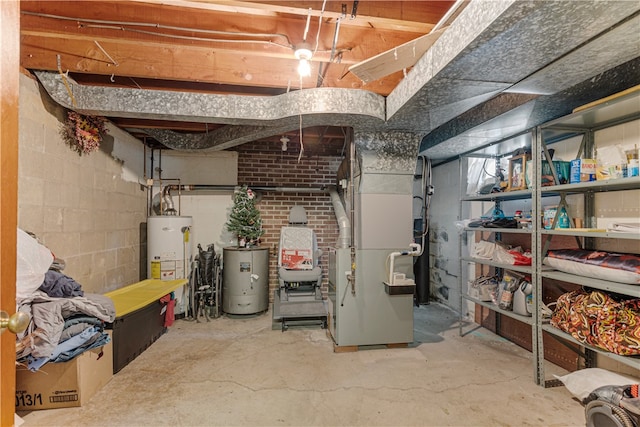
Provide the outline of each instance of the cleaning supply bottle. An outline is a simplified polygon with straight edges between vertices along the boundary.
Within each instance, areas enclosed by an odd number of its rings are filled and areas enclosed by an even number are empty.
[[[513,312],[520,315],[527,316],[532,316],[533,296],[533,286],[531,282],[525,280],[520,283],[513,297]]]
[[[570,228],[570,224],[569,217],[565,208],[566,207],[562,207],[560,213],[560,215],[558,219],[557,228]]]

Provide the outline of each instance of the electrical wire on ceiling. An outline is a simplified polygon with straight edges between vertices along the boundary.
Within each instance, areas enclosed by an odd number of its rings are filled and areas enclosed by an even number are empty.
[[[306,40],[308,33],[310,24],[310,20],[311,16],[312,8],[309,8],[308,11],[306,23],[303,35],[303,42],[306,42]]]
[[[44,18],[77,22],[79,28],[90,28],[114,30],[182,40],[199,41],[219,43],[259,44],[287,49],[294,49],[287,34],[279,33],[255,33],[212,30],[139,22],[116,21],[95,19],[80,19],[68,16],[22,11],[22,14]],[[263,37],[282,38],[286,39],[286,44],[274,42],[273,40],[239,39],[223,39],[173,34],[129,28],[125,25],[196,33],[224,35],[243,37]],[[316,45],[313,54],[318,52],[334,54],[335,46],[330,50],[318,50],[320,30],[322,19],[326,4],[325,0],[322,7],[316,39]],[[119,65],[96,40],[93,41],[115,66]],[[309,9],[305,34],[305,40],[308,31],[311,9]],[[345,48],[339,52],[340,56],[345,50],[350,52],[351,48]],[[132,81],[136,87],[140,88],[136,81]],[[110,80],[114,82],[114,74]],[[319,75],[319,79],[323,80],[323,76]]]
[[[346,18],[346,4],[342,4],[341,16],[337,19],[334,34],[332,45],[330,59],[331,63],[336,55],[336,48],[339,35],[340,23],[341,25],[342,20]]]
[[[142,22],[133,22],[92,19],[82,19],[66,16],[25,11],[21,11],[22,14],[44,18],[73,21],[77,22],[79,28],[89,28],[112,29],[120,31],[126,31],[172,38],[184,39],[202,41],[225,42],[230,43],[257,43],[273,45],[291,49],[294,47],[286,34],[278,33],[260,33],[238,32],[192,28]],[[241,37],[274,38],[284,38],[287,44],[278,43],[268,40],[262,40],[240,39],[242,40],[219,39],[171,34],[127,28],[126,26],[155,28],[156,29],[188,32],[217,35],[224,35]]]
[[[114,65],[117,67],[119,64],[118,62],[113,59],[101,45],[98,41],[94,40],[94,42],[96,45],[102,52],[112,63]]]
[[[300,150],[298,158],[298,164],[301,160],[304,152],[302,114],[301,105],[299,105],[299,130],[300,146]],[[315,48],[311,56],[315,55],[317,51],[319,44],[319,38],[322,21],[322,17],[324,13],[326,4],[326,0],[324,0],[321,11],[319,16],[319,20],[318,27],[316,35],[316,41]],[[305,28],[303,34],[303,44],[305,44],[309,29],[312,9],[309,7]],[[300,72],[299,80],[300,84],[300,90],[302,90],[302,82],[303,74],[304,73]],[[306,60],[310,60],[312,58],[306,58]]]
[[[129,77],[129,78],[135,85],[138,89],[142,89],[142,88],[133,78]]]
[[[150,31],[132,29],[124,27],[87,25],[86,28],[93,28],[112,29],[120,31],[133,32],[133,33],[157,36],[175,39],[181,39],[195,41],[202,41],[220,43],[235,43],[258,44],[262,44],[290,49],[292,48],[292,46],[274,42],[272,41],[259,40],[241,39],[218,39],[202,37],[188,36],[161,33]]]
[[[327,0],[324,0],[322,6],[321,11],[319,16],[318,31],[317,29],[315,48],[313,54],[315,55],[318,50],[319,44],[319,38],[322,22],[322,18],[324,13]]]
[[[298,158],[298,163],[300,163],[302,157],[304,152],[303,136],[302,115],[302,110],[301,99],[299,102],[299,128],[300,150]],[[302,90],[302,76],[300,76],[300,90]]]

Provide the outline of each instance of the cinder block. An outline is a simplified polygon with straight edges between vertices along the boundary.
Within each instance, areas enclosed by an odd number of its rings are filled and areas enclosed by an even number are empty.
[[[39,205],[35,205],[19,204],[18,209],[18,225],[21,229],[30,231],[39,235],[46,227],[43,220],[47,217],[43,213],[43,206]]]
[[[76,279],[82,277],[88,277],[91,273],[94,266],[93,261],[94,258],[92,253],[87,253],[74,256],[66,257],[65,260],[67,265],[65,269],[65,274]]]
[[[77,164],[69,163],[64,164],[62,180],[65,184],[72,186],[76,186],[80,182],[81,174],[81,165]]]
[[[83,209],[66,208],[64,211],[63,224],[63,232],[79,232],[84,233],[92,231],[93,225],[93,221],[91,213],[89,210]]]
[[[69,265],[68,257],[79,253],[79,243],[81,235],[80,233],[51,232],[46,231],[40,236],[39,236],[45,246],[46,246],[60,258],[65,259]]]
[[[45,182],[43,179],[34,177],[20,177],[18,187],[18,205],[30,205],[43,206],[45,187]]]
[[[65,208],[61,207],[47,206],[43,207],[44,215],[44,229],[50,232],[62,232],[64,223],[64,212]]]
[[[82,233],[81,238],[79,244],[79,249],[80,253],[89,253],[98,252],[106,250],[105,242],[106,236],[106,232],[98,232],[93,230],[90,232],[86,232]]]
[[[44,126],[38,120],[27,117],[21,111],[19,125],[19,142],[20,156],[22,153],[22,149],[32,150],[36,152],[44,153],[45,147]],[[21,101],[21,109],[24,104]]]
[[[112,230],[106,233],[106,239],[105,244],[107,249],[112,250],[118,250],[124,246],[125,246],[125,231],[121,230]]]
[[[93,263],[96,270],[101,270],[103,271],[113,269],[117,267],[117,260],[116,262],[117,254],[117,250],[103,250],[101,251],[97,251],[93,253]]]
[[[45,206],[66,207],[74,207],[78,205],[79,195],[79,188],[76,186],[67,185],[60,181],[54,181],[44,180],[43,202]]]

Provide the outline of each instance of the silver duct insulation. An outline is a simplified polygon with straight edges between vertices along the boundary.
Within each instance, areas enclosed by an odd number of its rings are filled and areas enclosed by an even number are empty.
[[[330,187],[329,192],[338,224],[339,228],[339,235],[337,245],[338,248],[350,248],[351,224],[339,195],[334,187]]]

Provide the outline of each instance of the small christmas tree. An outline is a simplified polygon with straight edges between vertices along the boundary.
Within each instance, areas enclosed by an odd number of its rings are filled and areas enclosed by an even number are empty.
[[[237,235],[240,248],[244,247],[248,244],[257,244],[258,240],[264,233],[260,212],[255,206],[255,194],[247,186],[243,186],[234,193],[234,203],[226,226],[229,231]]]

